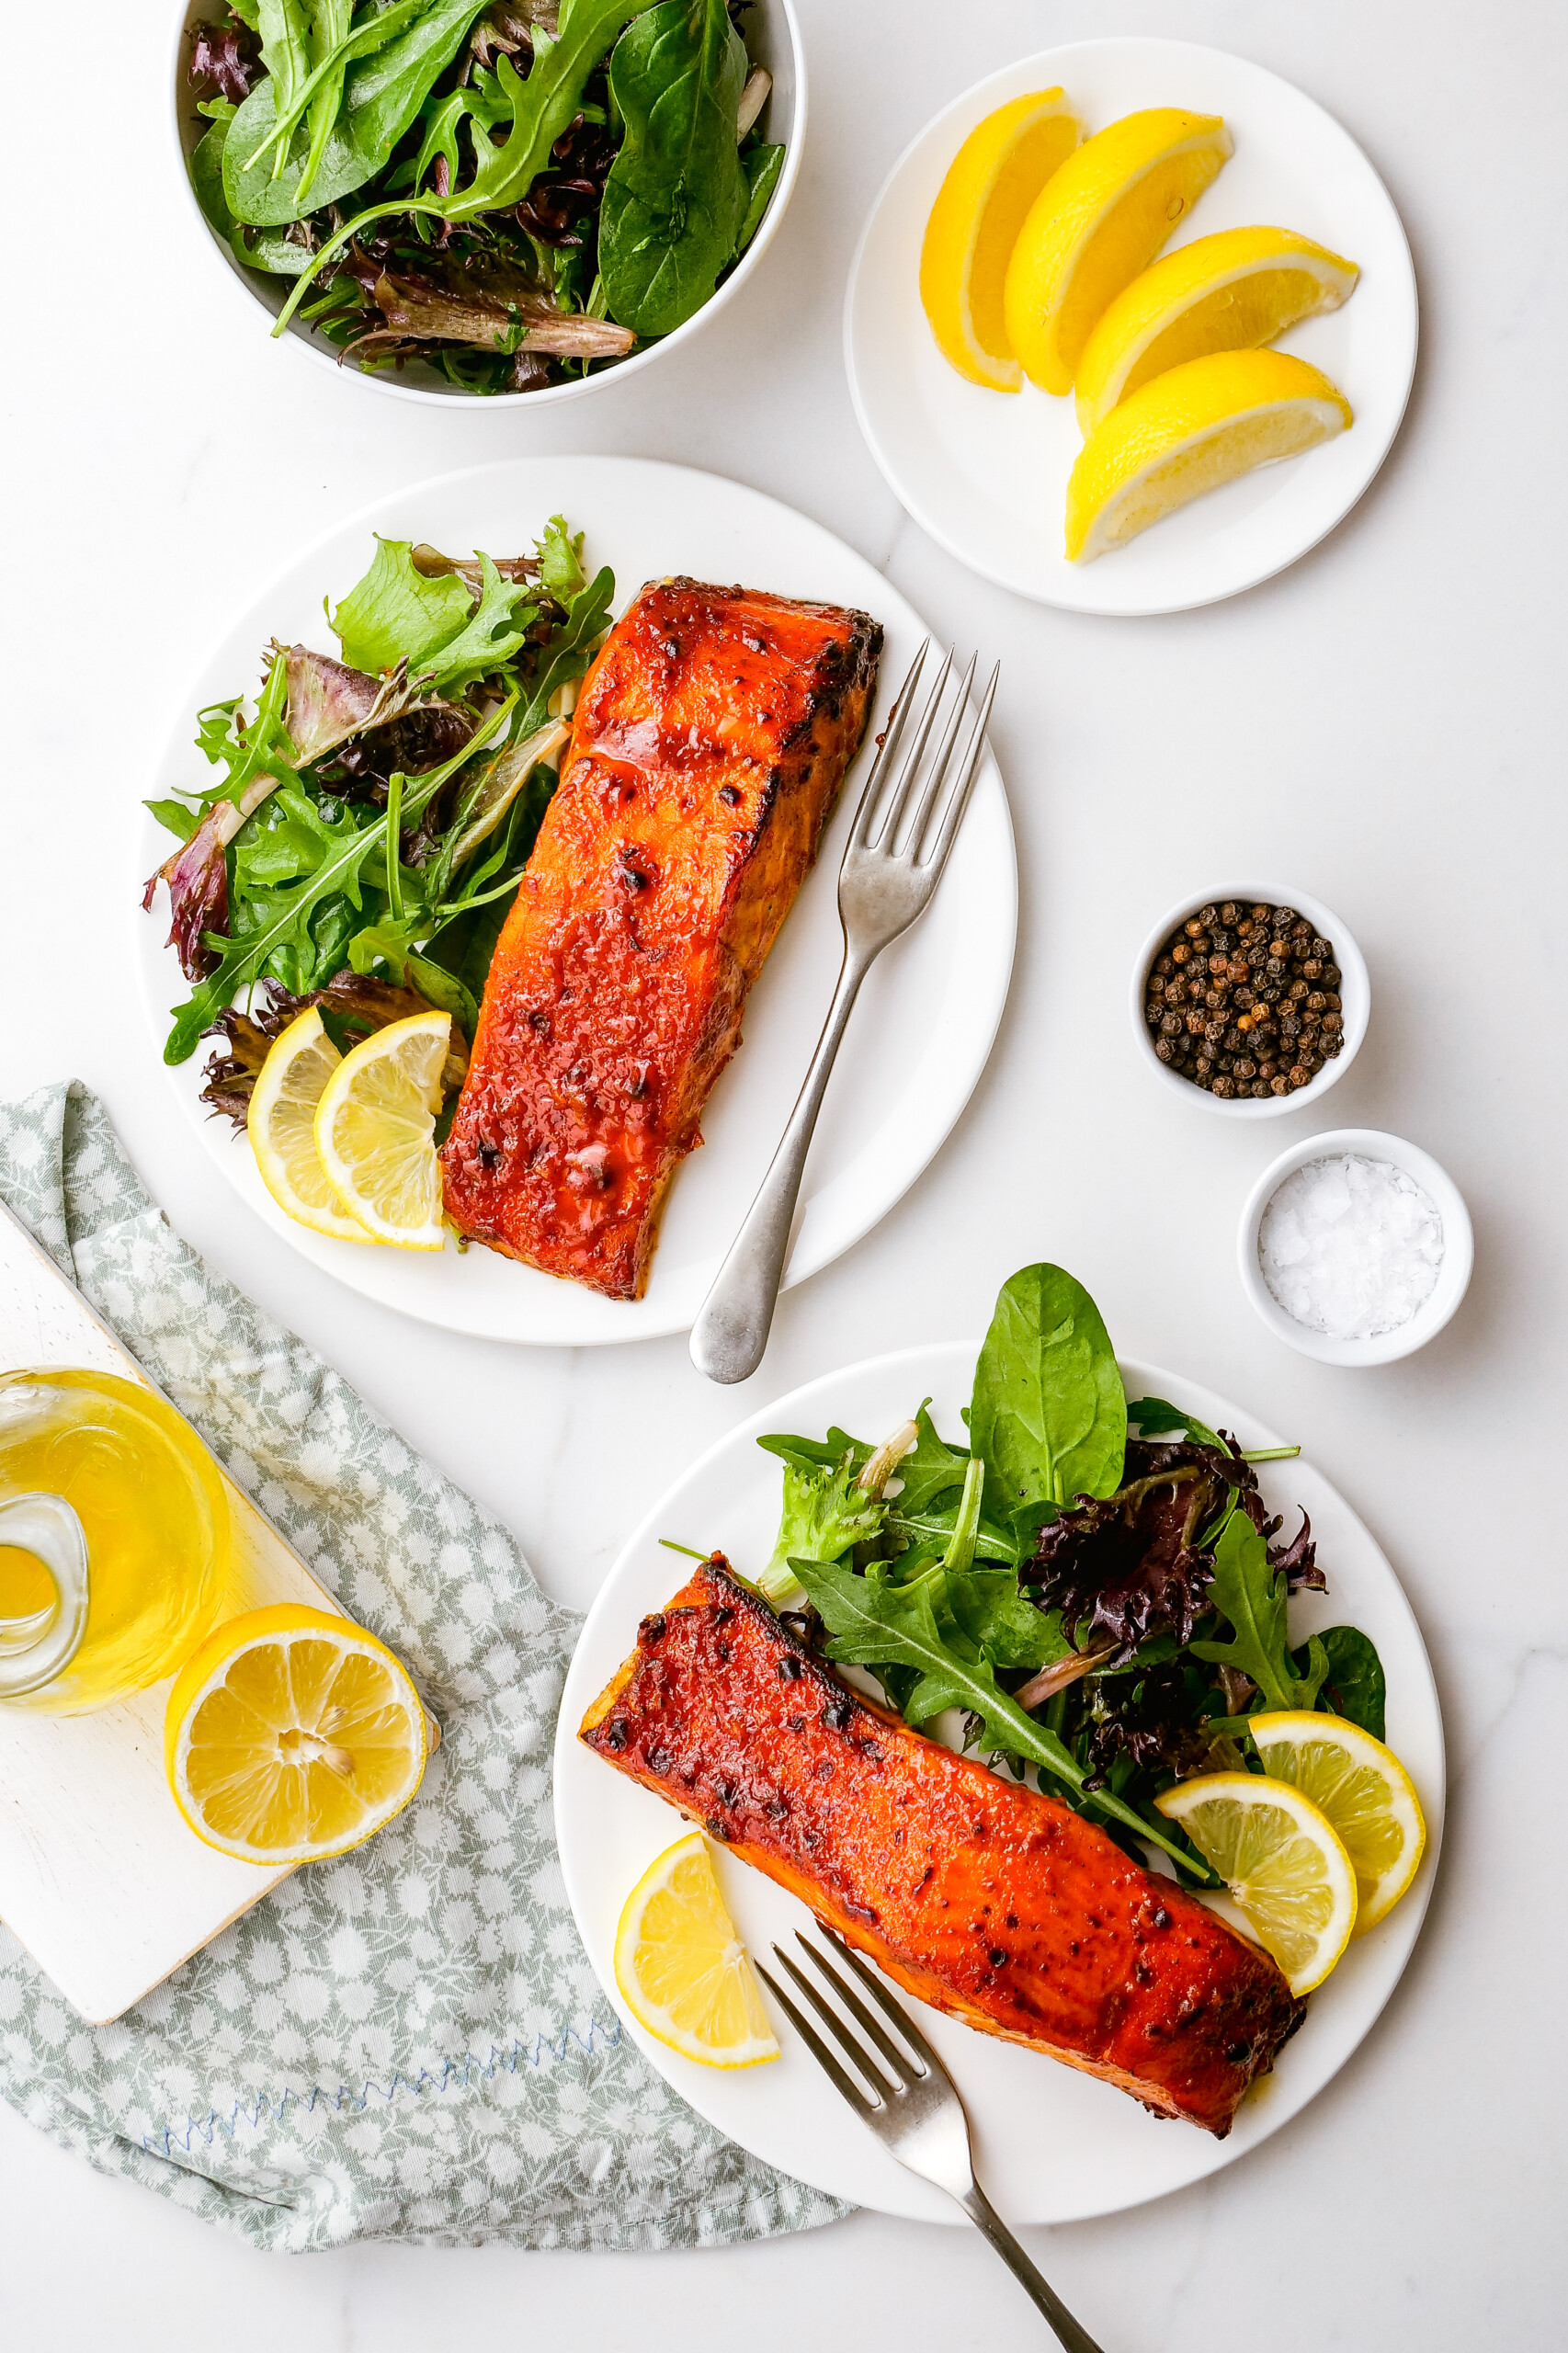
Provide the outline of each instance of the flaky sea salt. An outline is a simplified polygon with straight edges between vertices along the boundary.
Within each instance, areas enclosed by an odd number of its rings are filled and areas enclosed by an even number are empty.
[[[1430,1198],[1408,1174],[1390,1162],[1346,1154],[1311,1161],[1285,1179],[1267,1203],[1259,1226],[1259,1267],[1271,1296],[1289,1315],[1309,1328],[1335,1338],[1366,1339],[1397,1329],[1415,1315],[1437,1284],[1444,1249],[1441,1216]]]

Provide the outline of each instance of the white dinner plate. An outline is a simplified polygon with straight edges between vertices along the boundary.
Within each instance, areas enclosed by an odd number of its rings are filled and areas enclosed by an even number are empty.
[[[324,1272],[380,1302],[453,1331],[535,1345],[593,1346],[688,1329],[762,1178],[805,1073],[837,977],[841,945],[835,883],[868,752],[925,630],[915,612],[871,564],[819,525],[761,494],[718,476],[649,460],[581,456],[498,462],[413,486],[366,508],[304,551],[227,629],[185,694],[147,790],[158,794],[210,781],[212,772],[192,742],[199,706],[256,689],[262,650],[273,636],[334,650],[322,597],[339,598],[369,564],[374,532],[500,556],[526,551],[554,512],[585,533],[585,561],[614,568],[618,613],[647,579],[676,574],[868,609],[887,631],[875,713],[821,852],[747,1005],[743,1042],[703,1112],[704,1144],[676,1173],[644,1299],[618,1302],[477,1246],[426,1255],[321,1237],[286,1218],[265,1190],[244,1140],[199,1101],[206,1047],[165,1076],[194,1138],[259,1216]],[[871,971],[839,1056],[806,1171],[785,1286],[801,1281],[850,1248],[897,1202],[936,1154],[968,1101],[996,1035],[1010,980],[1017,920],[1017,873],[1010,816],[999,771],[988,752],[947,871],[926,916]],[[166,895],[160,888],[151,917],[136,916],[137,959],[155,1054],[161,1054],[171,1006],[188,995],[166,937]],[[171,838],[147,819],[135,882],[169,855]]]
[[[754,1443],[764,1430],[821,1436],[833,1422],[875,1443],[931,1394],[937,1429],[960,1438],[978,1346],[949,1342],[892,1354],[831,1374],[769,1405],[720,1442],[665,1495],[623,1550],[590,1611],[567,1677],[555,1749],[555,1809],[567,1896],[604,1992],[651,2063],[699,2112],[759,2158],[830,2193],[889,2213],[949,2222],[962,2218],[946,2198],[902,2169],[850,2112],[782,2018],[780,2061],[735,2073],[701,2067],[659,2043],[634,2021],[615,1991],[612,1946],[620,1909],[640,1874],[683,1830],[676,1810],[613,1769],[574,1736],[587,1708],[633,1647],[639,1620],[678,1591],[691,1564],[660,1545],[664,1537],[701,1551],[721,1548],[743,1574],[759,1571],[777,1536],[781,1464]],[[1415,1883],[1387,1918],[1348,1949],[1268,2075],[1251,2089],[1223,2143],[1187,2123],[1153,2118],[1116,2088],[918,2006],[921,2024],[949,2068],[974,2124],[979,2174],[1010,2221],[1055,2223],[1123,2210],[1204,2177],[1244,2155],[1298,2113],[1351,2056],[1389,1998],[1415,1946],[1432,1886],[1444,1819],[1444,1749],[1437,1698],[1421,1634],[1397,1579],[1369,1530],[1322,1474],[1300,1458],[1261,1469],[1262,1493],[1293,1531],[1299,1506],[1309,1512],[1329,1591],[1292,1602],[1292,1634],[1349,1621],[1374,1640],[1387,1673],[1387,1738],[1410,1772],[1426,1813],[1429,1843]],[[747,1948],[760,1954],[810,1921],[805,1905],[721,1848],[716,1859],[726,1899]],[[1190,1381],[1136,1362],[1121,1366],[1129,1396],[1161,1395],[1256,1448],[1279,1442],[1252,1416]]]
[[[1270,576],[1307,551],[1343,518],[1376,474],[1398,430],[1413,377],[1418,307],[1411,256],[1396,210],[1376,171],[1345,130],[1300,90],[1245,60],[1204,47],[1160,40],[1108,39],[1047,50],[989,76],[953,102],[904,151],[878,198],[851,268],[846,308],[846,358],[856,413],[875,459],[908,513],[944,547],[981,574],[1037,601],[1104,615],[1140,615],[1183,609],[1223,598]],[[1028,383],[1013,396],[963,380],[938,353],[919,300],[918,269],[926,222],[944,176],[964,138],[990,112],[1016,97],[1061,85],[1091,134],[1132,110],[1172,106],[1225,117],[1236,149],[1165,251],[1231,227],[1261,224],[1298,230],[1359,265],[1360,282],[1340,311],[1303,322],[1280,345],[1323,369],[1346,395],[1356,424],[1327,445],[1211,493],[1090,564],[1071,564],[1062,553],[1065,483],[1082,444],[1072,397],[1051,397]]]

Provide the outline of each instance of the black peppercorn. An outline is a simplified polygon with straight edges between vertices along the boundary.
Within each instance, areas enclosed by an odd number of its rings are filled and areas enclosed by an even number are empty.
[[[1343,1048],[1343,1010],[1334,985],[1341,977],[1331,947],[1295,909],[1227,901],[1205,905],[1173,931],[1152,963],[1145,987],[1145,1019],[1160,1060],[1196,1084],[1215,1091],[1223,1080],[1227,1097],[1260,1098],[1298,1090]]]

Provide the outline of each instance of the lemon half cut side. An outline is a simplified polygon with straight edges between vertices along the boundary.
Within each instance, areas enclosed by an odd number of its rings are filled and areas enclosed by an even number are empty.
[[[1258,1940],[1279,1966],[1293,1995],[1302,1995],[1323,1982],[1343,1953],[1355,1927],[1358,1902],[1356,1874],[1345,1847],[1323,1812],[1290,1784],[1241,1771],[1202,1776],[1176,1784],[1154,1801],[1161,1813],[1182,1827],[1209,1864],[1220,1874]]]
[[[418,1789],[427,1757],[429,1731],[422,1703],[407,1671],[388,1646],[348,1620],[291,1602],[253,1611],[220,1625],[187,1663],[172,1688],[165,1717],[165,1768],[170,1790],[188,1825],[205,1844],[237,1859],[275,1867],[318,1859],[360,1845],[400,1813]]]
[[[1079,425],[1085,438],[1118,404],[1156,376],[1199,357],[1270,344],[1302,319],[1340,307],[1356,287],[1358,266],[1291,230],[1248,226],[1200,238],[1154,261],[1111,302],[1089,335],[1075,377]]]
[[[345,1205],[372,1239],[404,1248],[440,1251],[445,1244],[440,1173],[434,1141],[434,1123],[443,1099],[442,1074],[449,1049],[452,1024],[446,1012],[433,1011],[403,1018],[373,1032],[346,1056],[323,1090],[314,1120],[314,1140],[325,1174]]]
[[[1061,87],[1020,97],[988,115],[965,139],[945,176],[926,224],[920,264],[920,294],[937,344],[950,365],[970,381],[994,390],[1017,392],[1024,372],[1007,337],[1004,316],[1004,289],[1008,262],[1022,222],[1040,190],[1079,142],[1082,126]]]
[[[617,1932],[614,1962],[617,1985],[640,2023],[661,2041],[703,2065],[733,2069],[763,2063],[779,2056],[779,2045],[769,2026],[757,1979],[723,1902],[706,1840],[694,1832],[661,1854],[642,1875],[625,1903]]]
[[[1109,413],[1085,441],[1068,480],[1064,551],[1073,562],[1086,563],[1121,546],[1185,504],[1261,466],[1301,454],[1340,434],[1354,422],[1348,402],[1322,372],[1291,355],[1267,350],[1221,353],[1188,362],[1152,380]]]
[[[1412,1884],[1426,1848],[1426,1824],[1415,1790],[1399,1759],[1382,1742],[1346,1720],[1317,1712],[1282,1711],[1252,1717],[1247,1724],[1267,1774],[1299,1788],[1329,1819],[1346,1848],[1357,1875],[1358,1898],[1356,1935],[1360,1936],[1383,1919]]]
[[[246,1110],[246,1131],[261,1177],[277,1204],[294,1221],[335,1238],[364,1243],[370,1239],[362,1224],[347,1212],[321,1162],[314,1138],[314,1117],[322,1094],[342,1058],[324,1029],[320,1012],[312,1006],[290,1024],[273,1042],[255,1083]]]
[[[1221,118],[1158,108],[1129,115],[1085,141],[1049,180],[1025,219],[1008,265],[1003,300],[1009,342],[1032,382],[1053,394],[1069,392],[1089,335],[1103,313],[1159,252],[1233,152],[1233,142]]]

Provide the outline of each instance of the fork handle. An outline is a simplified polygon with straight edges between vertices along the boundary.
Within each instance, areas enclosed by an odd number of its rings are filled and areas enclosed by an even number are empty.
[[[1101,2353],[1101,2349],[1070,2313],[1004,2223],[978,2185],[972,2182],[969,2190],[960,2195],[960,2201],[988,2242],[1007,2266],[1051,2326],[1066,2353]]]
[[[852,1008],[872,957],[853,957],[846,940],[838,981],[819,1040],[788,1124],[758,1192],[693,1325],[688,1350],[695,1367],[712,1381],[731,1384],[754,1372],[765,1354],[783,1270],[797,1198],[824,1095]]]

